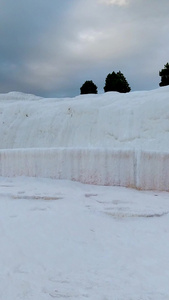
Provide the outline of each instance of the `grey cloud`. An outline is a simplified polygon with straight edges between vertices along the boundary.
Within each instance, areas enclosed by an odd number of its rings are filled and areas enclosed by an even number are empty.
[[[1,3],[2,8],[0,12],[0,34],[1,38],[0,49],[0,92],[10,91],[14,89],[46,96],[72,96],[78,94],[80,86],[85,80],[91,79],[96,82],[99,90],[103,89],[105,77],[109,72],[121,70],[127,78],[133,90],[142,89],[149,89],[158,87],[158,72],[169,59],[168,54],[169,43],[167,39],[169,26],[168,21],[169,5],[168,0],[164,0],[163,4],[158,0],[128,0],[128,5],[121,6],[115,5],[108,5],[98,0],[58,0],[53,1],[39,0],[34,1],[12,0],[6,0]]]

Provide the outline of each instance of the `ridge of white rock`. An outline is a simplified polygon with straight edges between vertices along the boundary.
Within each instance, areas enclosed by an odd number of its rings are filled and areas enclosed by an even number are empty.
[[[113,92],[97,95],[83,95],[73,98],[59,99],[51,98],[47,99],[15,92],[6,94],[0,94],[0,134],[1,140],[0,149],[25,148],[31,148],[72,147],[82,147],[89,148],[94,147],[98,148],[103,147],[108,148],[135,149],[162,151],[168,151],[169,147],[169,86],[152,91],[140,92],[133,92],[126,94],[121,94]]]
[[[16,92],[5,94],[0,94],[0,135],[1,139],[0,146],[0,176],[39,176],[69,179],[94,184],[127,186],[148,189],[169,190],[169,86],[152,91],[134,92],[123,94],[113,92],[97,95],[83,95],[72,98],[59,99],[51,98],[47,99]]]

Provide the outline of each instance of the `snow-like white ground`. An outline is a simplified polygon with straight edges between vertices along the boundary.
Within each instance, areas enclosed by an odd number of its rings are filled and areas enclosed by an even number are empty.
[[[102,95],[79,96],[72,99],[47,99],[15,92],[0,95],[0,248],[0,300],[48,300],[52,299],[91,300],[169,300],[169,196],[167,192],[136,190],[118,186],[126,186],[157,190],[169,190],[169,86],[148,92],[135,92],[127,94],[109,93]],[[84,184],[74,181],[79,181],[92,184]]]
[[[0,250],[0,300],[40,300],[61,299],[120,300],[169,300],[169,295],[169,196],[167,192],[138,191],[121,187],[107,187],[87,185],[70,181],[34,178],[0,178],[0,239],[1,243]]]

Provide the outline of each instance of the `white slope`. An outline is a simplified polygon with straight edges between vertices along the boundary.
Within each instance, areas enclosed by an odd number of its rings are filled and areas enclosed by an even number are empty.
[[[0,134],[1,138],[0,149],[0,176],[16,176],[20,175],[50,177],[60,179],[70,179],[93,184],[126,186],[147,189],[168,190],[169,166],[169,105],[168,98],[169,86],[148,92],[135,92],[127,94],[109,93],[98,95],[87,95],[64,99],[45,99],[31,95],[15,92],[0,95]]]
[[[33,178],[0,178],[0,209],[1,213],[0,222],[0,299],[11,300],[45,300],[58,299],[85,300],[169,300],[169,257],[168,253],[169,243],[169,214],[168,193],[162,192],[148,192],[116,187],[105,187],[88,185],[72,182]]]
[[[82,95],[74,98],[58,99],[46,99],[16,92],[0,95],[0,134],[1,140],[0,149],[25,148],[49,148],[54,147],[99,148],[138,149],[150,151],[168,151],[169,147],[169,102],[168,98],[169,92],[169,86],[152,91],[140,92],[134,92],[123,94],[112,92],[99,95]]]
[[[74,98],[58,99],[47,99],[15,92],[0,95],[0,135],[1,139],[0,148],[0,176],[26,176],[49,177],[60,179],[69,179],[87,183],[105,185],[116,185],[132,187],[143,189],[169,190],[169,103],[168,99],[169,86],[152,91],[142,92],[135,92],[124,94],[113,92],[97,95],[82,95]]]

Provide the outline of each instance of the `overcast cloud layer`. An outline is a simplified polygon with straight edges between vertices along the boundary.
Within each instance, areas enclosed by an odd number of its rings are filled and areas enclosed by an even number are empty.
[[[19,91],[45,96],[74,96],[79,94],[80,86],[87,80],[93,80],[98,87],[99,92],[103,92],[106,77],[108,73],[119,70],[124,74],[130,85],[132,90],[146,90],[157,88],[160,82],[159,71],[169,60],[169,23],[168,19],[169,13],[169,0],[163,0],[53,0],[49,1],[45,0],[0,0],[0,92]]]

